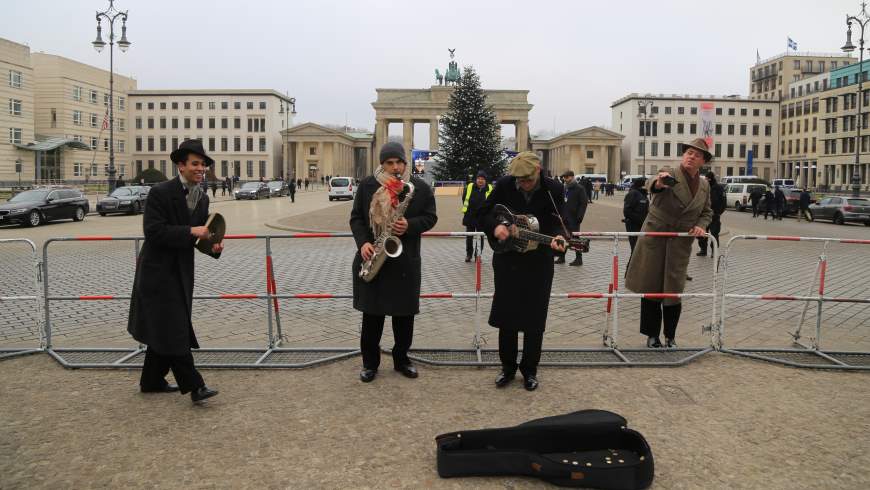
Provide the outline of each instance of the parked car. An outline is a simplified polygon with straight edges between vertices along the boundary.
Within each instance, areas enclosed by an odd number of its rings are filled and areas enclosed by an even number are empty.
[[[860,222],[870,227],[870,199],[834,196],[824,198],[820,202],[810,205],[810,212],[813,219],[831,220],[834,224],[843,224],[847,222]]]
[[[801,189],[785,189],[783,190],[786,200],[786,204],[784,212],[786,215],[798,213],[800,208],[800,199]],[[816,200],[810,192],[810,204],[816,203]]]
[[[118,213],[139,214],[144,208],[150,187],[144,186],[124,186],[116,189],[110,195],[103,198],[97,202],[96,209],[100,216],[105,216],[110,213]]]
[[[329,182],[329,190],[328,195],[329,201],[344,199],[348,199],[352,200],[354,198],[356,189],[353,179],[349,177],[332,177]]]
[[[270,193],[270,197],[278,197],[285,196],[289,194],[289,186],[285,181],[281,180],[274,180],[267,183]]]
[[[722,177],[720,182],[721,184],[744,183],[753,183],[762,184],[770,186],[770,182],[767,181],[754,175],[745,175],[741,176],[728,176]]]
[[[247,182],[240,187],[240,189],[236,190],[234,194],[235,199],[239,200],[244,199],[255,199],[259,200],[261,197],[268,198],[270,197],[271,193],[267,184],[263,182]]]
[[[89,210],[89,203],[79,190],[69,188],[38,188],[19,193],[0,206],[0,224],[15,223],[34,227],[48,221],[60,219],[71,219],[75,221],[82,221]]]
[[[749,199],[750,194],[756,189],[759,189],[763,192],[769,188],[764,184],[758,183],[732,183],[725,185],[726,195],[726,200],[729,206],[733,206],[736,211],[743,211],[751,207],[751,203]]]

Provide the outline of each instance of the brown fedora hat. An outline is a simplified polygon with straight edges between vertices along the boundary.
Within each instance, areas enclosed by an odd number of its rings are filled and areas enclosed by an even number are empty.
[[[191,139],[182,142],[177,149],[170,154],[170,158],[173,163],[179,163],[185,161],[188,153],[193,153],[202,156],[206,163],[206,166],[211,166],[216,162],[206,154],[200,139]]]
[[[688,143],[683,143],[683,151],[685,152],[686,147],[690,147],[695,149],[703,153],[705,157],[705,161],[710,162],[713,158],[713,156],[704,138],[697,138]]]

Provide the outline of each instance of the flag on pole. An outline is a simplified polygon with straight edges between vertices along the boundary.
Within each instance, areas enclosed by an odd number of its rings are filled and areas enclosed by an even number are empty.
[[[788,49],[793,49],[791,50],[797,51],[798,46],[797,45],[796,41],[792,40],[789,36],[787,39],[788,47]]]
[[[105,130],[108,129],[109,125],[109,120],[108,109],[105,113],[102,125],[101,130]]]

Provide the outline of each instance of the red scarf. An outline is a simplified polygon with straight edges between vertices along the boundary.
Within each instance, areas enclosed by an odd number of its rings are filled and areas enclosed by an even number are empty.
[[[402,191],[404,187],[404,183],[399,179],[391,178],[384,182],[383,186],[387,191],[389,193],[392,207],[395,208],[398,206],[399,202],[398,196]]]

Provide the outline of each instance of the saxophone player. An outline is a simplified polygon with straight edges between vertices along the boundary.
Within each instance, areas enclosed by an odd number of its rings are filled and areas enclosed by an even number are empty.
[[[380,361],[380,343],[386,315],[391,316],[395,342],[392,351],[394,369],[410,379],[419,376],[407,355],[412,343],[415,316],[419,311],[419,299],[421,283],[421,265],[420,246],[421,234],[433,227],[437,220],[435,199],[431,188],[422,180],[411,177],[403,146],[393,141],[382,146],[379,157],[380,165],[373,174],[362,180],[355,196],[350,218],[350,226],[358,249],[353,262],[353,307],[363,313],[360,343],[363,365],[360,375],[361,382],[371,382],[376,376]],[[402,242],[401,254],[396,257],[387,257],[374,279],[367,282],[359,276],[363,263],[385,250],[377,250],[378,237],[390,233]],[[403,215],[398,217],[395,211],[408,194],[410,181],[413,186],[413,193]]]

